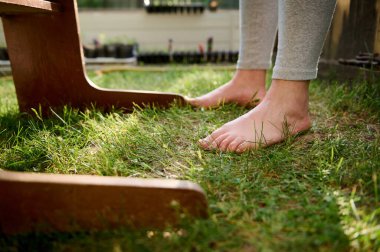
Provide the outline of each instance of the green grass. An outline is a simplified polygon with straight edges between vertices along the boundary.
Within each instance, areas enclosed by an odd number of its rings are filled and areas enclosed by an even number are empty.
[[[203,151],[197,145],[197,140],[226,122],[246,112],[246,110],[230,104],[214,110],[196,111],[188,107],[173,106],[166,110],[153,108],[137,109],[132,114],[124,114],[119,111],[103,114],[95,109],[79,112],[68,107],[55,116],[45,119],[19,114],[12,81],[8,78],[1,78],[0,83],[0,167],[10,170],[70,174],[92,174],[108,176],[119,176],[187,179],[199,183],[204,189],[209,199],[210,219],[184,223],[180,229],[175,229],[131,232],[127,230],[100,232],[43,235],[36,234],[14,237],[0,236],[0,250],[53,251],[324,251],[371,251],[380,250],[380,83],[355,82],[351,84],[315,81],[311,85],[311,112],[314,122],[312,130],[307,134],[272,147],[239,155],[235,154]],[[208,69],[192,69],[181,71],[174,68],[166,72],[118,72],[102,75],[91,74],[91,78],[102,87],[137,89],[149,89],[174,92],[195,96],[209,91],[231,78],[233,72]]]

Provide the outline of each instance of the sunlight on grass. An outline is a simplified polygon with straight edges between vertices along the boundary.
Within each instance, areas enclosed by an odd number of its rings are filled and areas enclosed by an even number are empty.
[[[315,81],[311,84],[311,114],[314,121],[312,130],[308,133],[275,146],[239,155],[235,154],[203,151],[197,146],[197,140],[218,127],[242,114],[248,110],[232,105],[226,105],[214,110],[195,110],[189,107],[179,107],[175,104],[166,110],[154,108],[136,109],[128,115],[116,110],[105,114],[93,108],[81,112],[68,107],[48,118],[40,119],[32,116],[19,114],[12,80],[3,77],[0,81],[0,148],[0,166],[8,170],[70,174],[92,174],[108,176],[116,176],[187,179],[199,183],[207,193],[210,209],[210,218],[206,220],[185,220],[180,229],[130,231],[122,230],[95,233],[55,234],[48,235],[34,234],[14,238],[0,237],[0,247],[32,251],[42,247],[54,251],[80,250],[119,251],[317,251],[347,251],[376,250],[380,248],[380,204],[379,200],[380,178],[380,83],[371,84],[360,82],[349,84]],[[110,88],[145,89],[179,93],[190,96],[196,96],[211,90],[229,80],[234,71],[218,71],[211,69],[190,69],[185,71],[173,69],[165,72],[115,72],[107,74],[90,73],[90,77],[100,86]]]

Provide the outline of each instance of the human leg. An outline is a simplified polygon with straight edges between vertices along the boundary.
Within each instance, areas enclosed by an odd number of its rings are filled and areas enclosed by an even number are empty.
[[[232,80],[222,86],[203,96],[187,100],[191,105],[199,107],[213,107],[217,106],[221,103],[236,103],[242,106],[249,105],[253,105],[264,98],[265,94],[265,85],[266,69],[271,68],[271,57],[277,29],[277,15],[278,11],[277,4],[277,0],[240,0],[240,48],[239,59],[237,65],[237,70]]]
[[[282,141],[289,135],[294,135],[309,128],[311,123],[308,111],[308,90],[309,80],[316,77],[319,57],[335,6],[335,1],[331,0],[314,1],[310,0],[301,1],[293,0],[280,0],[279,5],[279,49],[274,70],[272,86],[263,100],[258,106],[246,114],[222,126],[204,139],[200,140],[200,145],[206,149],[219,149],[223,151],[229,151],[242,152],[249,149],[253,149],[274,144]]]

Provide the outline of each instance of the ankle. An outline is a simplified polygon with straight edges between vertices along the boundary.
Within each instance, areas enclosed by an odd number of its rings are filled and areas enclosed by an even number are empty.
[[[277,80],[273,80],[270,88],[267,94],[267,99],[268,99],[280,102],[285,105],[302,106],[302,107],[308,105],[309,101],[309,81],[299,81]]]
[[[241,87],[244,87],[257,89],[261,89],[265,90],[266,74],[266,70],[246,69],[238,69],[235,74],[232,80],[232,83]]]
[[[270,88],[264,100],[272,104],[277,107],[281,108],[287,117],[297,119],[309,118],[308,110],[309,108],[309,95],[308,93],[309,81],[299,81],[277,80],[273,80]]]

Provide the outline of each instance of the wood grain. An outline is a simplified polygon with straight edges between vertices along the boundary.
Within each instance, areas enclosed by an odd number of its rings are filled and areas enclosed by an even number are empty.
[[[198,185],[187,181],[160,179],[144,179],[79,175],[36,174],[32,173],[10,172],[0,170],[0,233],[12,234],[30,232],[73,231],[111,229],[123,227],[132,228],[162,228],[169,224],[174,226],[180,222],[182,213],[194,217],[207,217],[207,201],[204,193]]]

